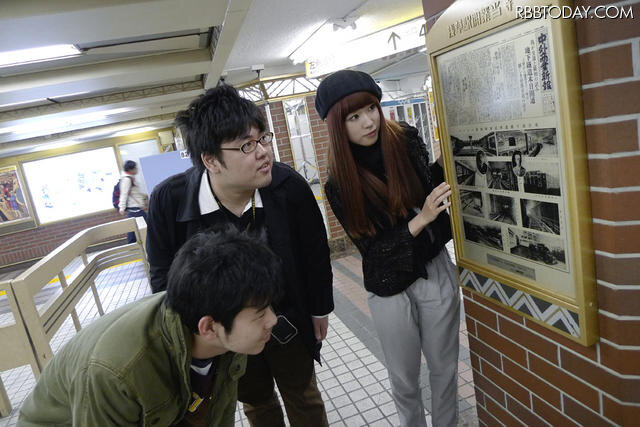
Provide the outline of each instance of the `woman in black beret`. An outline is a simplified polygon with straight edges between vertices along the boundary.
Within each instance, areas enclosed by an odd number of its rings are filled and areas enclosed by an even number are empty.
[[[420,384],[421,352],[427,360],[432,397],[432,421],[434,426],[451,426],[457,423],[457,375],[460,296],[455,268],[444,246],[451,238],[447,197],[451,194],[440,163],[429,166],[427,150],[416,129],[403,122],[399,123],[385,119],[380,106],[381,90],[369,74],[344,69],[324,78],[316,93],[316,108],[321,118],[326,120],[330,139],[329,162],[329,178],[325,185],[325,193],[336,216],[361,253],[365,288],[369,292],[368,303],[385,358],[401,426],[426,427]]]

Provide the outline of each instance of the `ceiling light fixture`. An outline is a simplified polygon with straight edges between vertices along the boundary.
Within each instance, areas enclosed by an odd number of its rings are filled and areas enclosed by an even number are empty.
[[[357,16],[347,16],[343,18],[334,19],[329,21],[333,26],[333,31],[336,31],[350,27],[352,30],[356,30],[356,21],[360,18]]]
[[[424,34],[425,22],[424,17],[420,17],[365,35],[359,34],[358,38],[336,43],[327,44],[331,50],[316,51],[306,57],[306,78],[316,78],[341,69],[347,68],[414,49],[424,48]]]
[[[30,152],[37,152],[51,150],[70,146],[75,145],[82,142],[75,140],[64,140],[58,142],[43,144],[34,147]]]
[[[115,133],[111,136],[114,137],[125,136],[135,134],[151,131],[155,130],[157,128],[150,126],[145,126],[147,127],[142,127],[124,130]]]
[[[0,52],[0,68],[20,65],[29,63],[52,60],[65,58],[75,56],[81,54],[81,51],[75,46],[71,44],[60,44],[33,48],[16,50],[10,51]]]
[[[21,101],[11,103],[1,104],[0,103],[0,108],[13,107],[18,105],[29,104],[39,102],[46,101],[46,98],[35,98],[37,99],[32,99]]]
[[[329,53],[337,46],[354,39],[363,34],[357,27],[356,22],[365,28],[367,18],[354,16],[336,19],[328,20],[310,37],[303,43],[295,49],[293,53],[289,55],[289,59],[295,64],[304,63],[309,57],[323,56]]]
[[[50,117],[45,119],[30,119],[22,120],[21,123],[16,125],[0,128],[0,134],[6,133],[27,134],[35,132],[46,131],[50,133],[61,131],[70,126],[92,122],[96,122],[104,120],[109,116],[120,114],[134,110],[130,107],[121,107],[112,109],[95,111],[87,113],[70,116],[59,116],[54,118]]]

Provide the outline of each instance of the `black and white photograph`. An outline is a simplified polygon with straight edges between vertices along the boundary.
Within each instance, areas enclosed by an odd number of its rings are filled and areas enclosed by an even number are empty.
[[[523,158],[522,153],[518,150],[516,150],[512,155],[512,161],[511,159],[512,169],[514,174],[519,177],[523,177],[525,175],[526,171],[526,170],[523,165]]]
[[[524,227],[548,233],[560,234],[559,211],[557,204],[534,200],[522,199],[520,201],[521,208],[522,224]]]
[[[561,269],[566,271],[566,263],[565,250],[561,239],[535,232],[524,230],[509,228],[509,250],[511,254],[519,256],[535,262],[556,268]]]
[[[490,194],[489,199],[490,208],[489,219],[513,225],[517,223],[516,219],[517,211],[517,204],[512,197]]]
[[[530,157],[539,157],[537,158],[546,157],[557,158],[558,154],[556,131],[556,128],[544,128],[542,129],[528,129],[524,131],[526,139],[526,145],[527,149],[524,153]]]
[[[489,132],[478,138],[476,138],[472,135],[463,136],[461,135],[457,136],[451,135],[452,152],[456,156],[476,156],[477,151],[483,151],[490,156],[494,156],[497,154],[496,147],[496,140],[494,132]]]
[[[487,173],[487,188],[514,191],[518,191],[518,187],[517,178],[513,171],[512,166],[510,161],[490,161]]]
[[[556,163],[525,162],[527,169],[524,178],[524,192],[548,195],[561,196],[559,167]]]
[[[505,131],[499,131],[495,132],[495,141],[496,155],[501,156],[512,156],[514,152],[518,151],[523,155],[527,157],[538,157],[536,158],[546,157],[557,158],[558,154],[556,132],[556,128],[544,128],[540,129],[513,130]]]
[[[476,191],[460,190],[460,197],[462,206],[462,210],[464,214],[474,215],[475,216],[484,217],[482,193]]]
[[[477,172],[483,175],[485,175],[488,169],[488,162],[486,153],[482,150],[480,150],[476,152],[475,160],[476,158],[476,166]]]
[[[468,240],[494,249],[503,250],[503,243],[502,239],[501,228],[497,226],[487,224],[482,221],[477,220],[472,217],[463,216],[463,223],[465,238]]]
[[[476,168],[475,161],[471,160],[461,159],[457,159],[455,162],[456,176],[458,184],[463,185],[472,186],[476,185],[475,178],[476,172]]]
[[[510,131],[500,131],[496,132],[496,141],[497,155],[502,156],[511,156],[516,151],[524,152],[527,151],[527,146],[525,134],[520,130],[512,130]]]

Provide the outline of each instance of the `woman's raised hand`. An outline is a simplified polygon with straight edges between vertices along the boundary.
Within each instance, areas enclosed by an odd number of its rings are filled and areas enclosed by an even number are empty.
[[[445,199],[451,195],[450,185],[444,182],[432,190],[432,191],[426,198],[423,207],[419,214],[424,219],[426,223],[425,225],[433,221],[439,214],[441,212],[450,206],[450,202]]]
[[[409,231],[414,237],[418,234],[444,210],[449,207],[451,203],[445,199],[451,195],[450,185],[444,182],[432,190],[432,191],[426,198],[421,211],[409,223]]]

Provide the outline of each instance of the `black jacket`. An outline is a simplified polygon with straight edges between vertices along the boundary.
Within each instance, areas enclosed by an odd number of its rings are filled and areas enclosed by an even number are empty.
[[[305,180],[286,164],[274,162],[272,173],[273,178],[270,185],[259,190],[263,204],[269,247],[281,258],[285,283],[286,299],[295,311],[293,321],[300,332],[304,341],[313,357],[319,359],[320,346],[316,344],[311,316],[328,314],[333,310],[332,275],[326,232],[321,214],[312,191]],[[176,252],[189,237],[206,228],[200,216],[198,197],[202,174],[195,167],[164,180],[155,188],[150,198],[146,247],[150,266],[152,291],[158,292],[166,288],[168,270]]]
[[[427,278],[426,262],[436,256],[451,238],[451,232],[449,215],[444,211],[417,236],[413,237],[409,231],[408,222],[417,214],[411,211],[408,218],[399,220],[394,226],[376,227],[377,234],[373,237],[351,238],[362,256],[364,283],[366,290],[380,296],[389,296],[402,292],[419,277]],[[400,122],[405,132],[408,154],[410,160],[424,188],[427,195],[438,185],[444,181],[444,171],[437,162],[428,167],[428,152],[416,128]],[[335,215],[341,224],[345,223],[345,215],[337,184],[330,176],[325,186],[325,193]],[[370,204],[365,202],[366,213],[371,219],[384,217]]]

